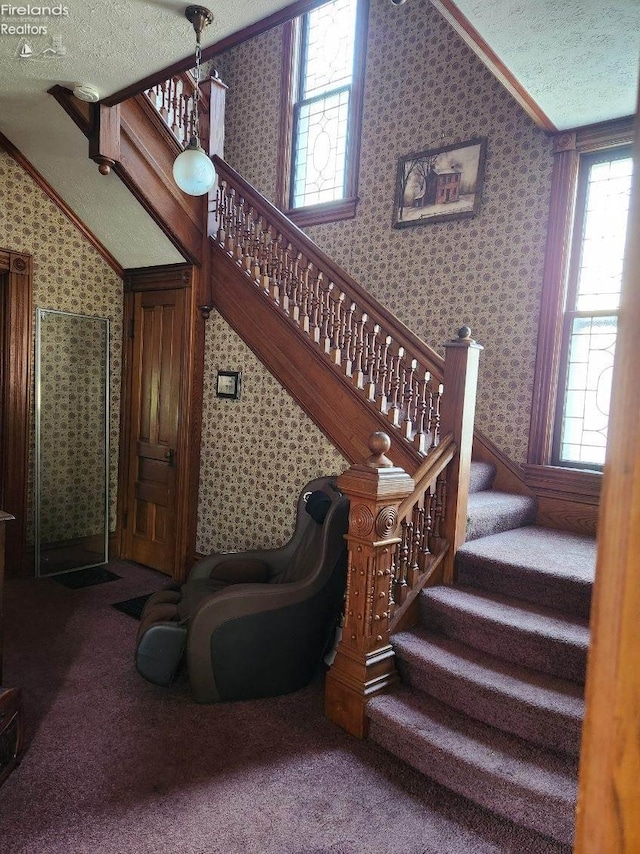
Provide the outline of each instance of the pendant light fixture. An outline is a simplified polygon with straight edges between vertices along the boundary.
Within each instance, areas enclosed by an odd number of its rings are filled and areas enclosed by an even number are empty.
[[[176,159],[173,166],[173,177],[178,187],[187,194],[194,196],[199,196],[205,194],[213,187],[216,177],[215,171],[211,160],[200,144],[199,131],[199,114],[201,43],[201,34],[205,27],[211,24],[213,20],[213,15],[210,10],[202,6],[190,5],[185,9],[185,16],[191,23],[196,34],[195,65],[195,87],[191,117],[191,125],[192,133],[187,147]]]

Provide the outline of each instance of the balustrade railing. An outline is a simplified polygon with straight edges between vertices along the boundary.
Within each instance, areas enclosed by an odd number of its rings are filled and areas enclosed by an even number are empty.
[[[202,97],[196,90],[195,81],[189,71],[157,84],[144,93],[158,112],[171,132],[182,147],[186,147],[193,132],[193,124],[192,119],[196,97]]]
[[[217,204],[217,231],[212,236],[218,245],[254,283],[257,289],[286,315],[353,385],[368,403],[386,416],[391,427],[423,457],[436,448],[440,440],[440,418],[444,360],[371,298],[357,283],[324,256],[311,240],[219,158],[214,158],[218,177]]]

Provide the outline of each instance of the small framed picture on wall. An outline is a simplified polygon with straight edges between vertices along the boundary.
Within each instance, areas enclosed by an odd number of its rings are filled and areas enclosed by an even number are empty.
[[[241,372],[225,371],[218,371],[217,377],[216,396],[218,397],[236,400],[240,398],[241,386]]]

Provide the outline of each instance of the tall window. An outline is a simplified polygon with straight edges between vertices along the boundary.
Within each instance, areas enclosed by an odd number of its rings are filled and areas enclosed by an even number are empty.
[[[360,122],[364,63],[363,31],[365,26],[366,0],[333,0],[299,17],[285,31],[282,130],[278,201],[295,221],[305,225],[353,216],[355,212]]]
[[[555,139],[555,157],[551,196],[546,257],[539,328],[527,471],[533,478],[552,478],[558,490],[571,484],[597,496],[598,485],[589,472],[569,474],[566,469],[601,470],[605,458],[622,273],[625,250],[632,172],[633,117],[629,117],[558,134]],[[546,472],[535,472],[542,465]]]
[[[572,257],[566,301],[561,381],[554,444],[554,463],[576,467],[603,466],[605,456],[612,374],[617,330],[617,322],[632,176],[632,158],[630,149],[582,157],[580,165]]]

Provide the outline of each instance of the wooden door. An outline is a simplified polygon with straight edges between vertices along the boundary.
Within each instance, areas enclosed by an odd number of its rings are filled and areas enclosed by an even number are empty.
[[[177,467],[182,463],[177,452],[184,358],[185,318],[188,291],[184,289],[167,289],[133,293],[132,343],[130,366],[130,389],[127,492],[122,556],[169,574],[173,574],[175,561],[177,498]]]

